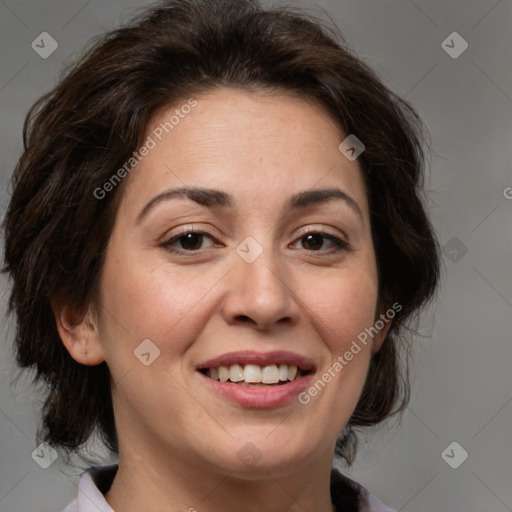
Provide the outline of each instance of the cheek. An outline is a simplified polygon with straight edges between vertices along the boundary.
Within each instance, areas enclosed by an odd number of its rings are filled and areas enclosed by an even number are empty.
[[[376,310],[377,290],[376,280],[370,274],[353,271],[344,275],[340,272],[339,279],[329,279],[322,287],[322,291],[310,290],[307,299],[311,312],[309,317],[327,350],[328,356],[308,388],[299,397],[299,402],[310,409],[306,409],[317,424],[327,425],[332,438],[338,435],[349,420],[362,393],[368,371],[371,352],[371,338],[366,344],[361,342],[359,336],[369,327],[373,325]]]
[[[147,266],[141,265],[141,260],[112,258],[105,263],[102,301],[101,330],[106,359],[114,382],[114,394],[118,404],[123,404],[116,412],[121,423],[133,421],[134,417],[151,418],[155,428],[177,428],[185,414],[198,414],[189,398],[179,383],[182,379],[182,365],[186,365],[187,359],[183,356],[196,339],[212,312],[212,305],[208,298],[208,292],[219,278],[195,275],[191,272],[172,272],[163,265]],[[146,366],[136,355],[143,353],[138,348],[144,340],[150,339],[158,350],[146,342],[144,353],[149,352],[150,364]],[[173,396],[172,403],[158,398],[163,398],[162,389],[166,396]]]
[[[144,339],[151,339],[163,353],[175,355],[183,352],[204,326],[205,319],[210,315],[212,306],[208,300],[208,293],[223,274],[207,275],[184,268],[177,271],[168,267],[164,264],[152,265],[141,264],[143,258],[116,258],[114,254],[105,263],[102,286],[102,336],[111,355],[110,360],[126,359],[121,352],[133,355],[133,351]]]
[[[304,304],[312,311],[311,317],[319,331],[324,333],[323,337],[333,352],[339,353],[344,351],[358,335],[373,324],[376,312],[378,287],[376,275],[366,269],[362,270],[354,268],[340,270],[339,274],[326,279],[319,287],[303,287]]]

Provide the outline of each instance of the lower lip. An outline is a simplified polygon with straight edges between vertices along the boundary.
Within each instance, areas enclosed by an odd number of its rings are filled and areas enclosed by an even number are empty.
[[[204,379],[205,383],[211,389],[226,399],[248,408],[268,408],[286,405],[290,403],[302,392],[308,387],[312,374],[305,375],[293,381],[280,385],[264,387],[249,387],[227,382],[221,382],[208,377],[201,372],[197,372]]]

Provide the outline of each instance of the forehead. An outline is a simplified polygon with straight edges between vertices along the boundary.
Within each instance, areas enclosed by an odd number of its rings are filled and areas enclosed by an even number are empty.
[[[312,101],[290,94],[266,94],[230,88],[223,88],[187,99],[158,111],[148,124],[145,137],[152,147],[130,175],[122,202],[125,209],[131,210],[167,188],[192,186],[223,190],[236,197],[241,198],[243,203],[256,205],[284,202],[294,193],[311,188],[338,187],[355,197],[363,210],[367,209],[366,196],[361,172],[357,161],[350,161],[342,155],[338,148],[345,135],[324,108]]]

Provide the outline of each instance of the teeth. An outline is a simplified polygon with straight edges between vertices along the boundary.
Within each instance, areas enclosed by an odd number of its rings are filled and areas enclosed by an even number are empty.
[[[244,370],[240,365],[236,364],[232,365],[229,369],[229,378],[231,382],[239,382],[243,380],[244,380]]]
[[[262,368],[261,375],[261,382],[265,384],[275,384],[279,382],[279,371],[277,365],[269,365],[271,366],[266,366]]]
[[[282,381],[287,381],[288,379],[288,365],[280,365],[279,368],[278,372],[279,374],[279,380]]]
[[[244,376],[244,381],[248,383],[257,383],[261,382],[261,369],[258,365],[249,364],[244,367],[243,378]]]
[[[211,368],[207,369],[206,373],[210,378],[224,382],[230,381],[235,383],[268,384],[276,384],[280,382],[292,381],[299,377],[302,373],[298,371],[297,366],[283,364],[278,366],[274,364],[262,367],[252,364],[248,364],[244,366],[238,364],[234,364],[228,367],[223,365],[217,368]]]
[[[228,368],[224,366],[220,366],[218,370],[219,372],[219,378],[221,382],[227,382],[228,378],[229,380],[230,373]]]

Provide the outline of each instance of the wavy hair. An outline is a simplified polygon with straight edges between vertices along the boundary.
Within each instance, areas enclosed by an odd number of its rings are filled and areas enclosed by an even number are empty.
[[[203,92],[228,85],[248,90],[286,91],[323,106],[346,134],[355,134],[367,146],[358,159],[368,195],[372,233],[378,266],[379,300],[382,309],[398,302],[401,306],[381,350],[371,358],[366,384],[353,415],[336,442],[336,453],[350,464],[355,455],[358,428],[377,424],[406,406],[409,395],[408,372],[401,356],[407,348],[401,337],[407,321],[427,304],[434,294],[439,277],[439,247],[422,199],[425,164],[425,129],[416,111],[387,87],[363,61],[350,51],[336,27],[305,12],[287,7],[263,7],[255,0],[167,0],[144,10],[131,21],[97,39],[65,73],[54,89],[36,102],[27,115],[24,127],[24,149],[12,177],[12,195],[4,223],[5,267],[12,284],[9,306],[16,316],[15,350],[18,366],[35,370],[34,380],[43,382],[47,391],[42,413],[41,438],[72,453],[97,431],[110,451],[118,451],[107,364],[86,367],[74,361],[59,338],[50,300],[58,294],[83,313],[93,299],[123,184],[99,201],[94,194],[141,144],[148,122],[157,110]]]

